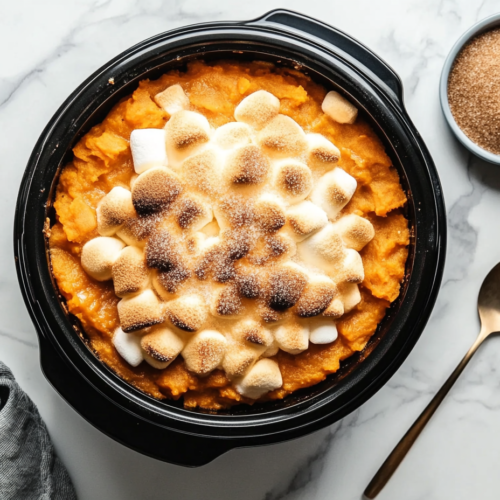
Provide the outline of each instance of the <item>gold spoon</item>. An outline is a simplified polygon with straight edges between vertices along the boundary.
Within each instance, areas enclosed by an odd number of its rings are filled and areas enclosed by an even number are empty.
[[[478,296],[478,311],[481,323],[481,330],[476,340],[462,360],[438,392],[397,445],[382,465],[365,490],[364,496],[371,500],[377,496],[392,476],[428,422],[478,348],[489,335],[500,332],[500,262],[489,273],[484,280]]]

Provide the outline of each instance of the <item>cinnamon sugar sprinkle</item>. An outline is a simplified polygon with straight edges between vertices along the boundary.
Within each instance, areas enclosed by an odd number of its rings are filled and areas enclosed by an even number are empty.
[[[457,57],[450,73],[448,84],[448,98],[451,111],[457,124],[470,139],[482,148],[496,154],[500,154],[500,27],[477,36],[470,41],[461,51]]]

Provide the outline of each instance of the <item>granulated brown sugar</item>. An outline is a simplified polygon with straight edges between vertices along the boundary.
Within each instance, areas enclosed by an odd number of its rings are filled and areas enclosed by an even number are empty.
[[[448,84],[448,98],[451,111],[458,125],[469,138],[479,146],[495,154],[500,154],[500,28],[479,35],[470,41],[462,50],[457,57],[450,73]]]

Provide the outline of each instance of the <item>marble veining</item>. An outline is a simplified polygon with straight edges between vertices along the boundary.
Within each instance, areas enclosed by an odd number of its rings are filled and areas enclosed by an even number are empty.
[[[443,61],[458,37],[475,22],[500,10],[499,0],[406,0],[298,1],[256,0],[240,3],[229,0],[75,0],[71,2],[19,0],[3,6],[0,22],[0,153],[1,161],[0,238],[0,358],[11,367],[18,380],[38,405],[60,455],[73,477],[80,499],[89,500],[106,497],[111,500],[159,499],[282,500],[358,500],[372,475],[467,350],[479,328],[475,305],[480,282],[491,267],[500,260],[498,221],[500,210],[500,170],[469,155],[455,140],[447,128],[439,107],[438,84]],[[74,412],[53,390],[41,373],[37,337],[21,298],[15,274],[11,235],[17,191],[28,157],[43,127],[68,95],[86,78],[108,60],[135,43],[166,30],[188,24],[218,20],[255,18],[271,9],[285,6],[310,15],[338,27],[371,48],[394,68],[404,82],[405,106],[430,150],[439,172],[448,209],[449,244],[443,284],[432,316],[418,344],[396,374],[373,398],[340,422],[304,438],[267,447],[235,450],[200,469],[183,469],[142,456],[100,434]],[[497,467],[500,457],[500,338],[490,338],[477,354],[379,499],[384,500],[497,499],[500,483]]]

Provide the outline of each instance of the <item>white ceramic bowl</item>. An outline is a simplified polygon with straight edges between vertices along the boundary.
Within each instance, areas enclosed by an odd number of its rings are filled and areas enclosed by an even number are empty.
[[[455,135],[462,144],[475,155],[491,163],[500,165],[500,156],[490,152],[482,148],[472,141],[462,130],[457,124],[451,112],[448,100],[448,91],[447,93],[449,74],[452,66],[457,56],[461,50],[473,37],[496,27],[500,27],[500,12],[480,21],[467,30],[457,41],[446,58],[441,75],[439,92],[441,105],[444,114],[449,126]]]

